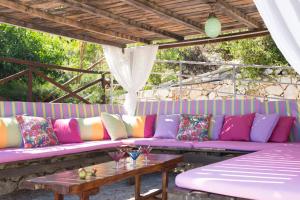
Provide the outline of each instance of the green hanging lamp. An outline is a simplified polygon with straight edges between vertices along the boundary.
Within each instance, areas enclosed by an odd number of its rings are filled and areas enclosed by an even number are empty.
[[[205,32],[208,37],[213,38],[218,37],[221,33],[221,24],[219,20],[216,16],[214,12],[213,12],[211,13],[210,13],[206,22],[205,23]],[[214,11],[214,6],[212,6],[212,10]]]

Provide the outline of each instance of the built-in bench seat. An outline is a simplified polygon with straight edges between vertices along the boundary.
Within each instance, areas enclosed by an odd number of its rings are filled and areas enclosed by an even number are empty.
[[[243,142],[219,141],[191,142],[178,141],[174,139],[138,138],[130,138],[117,141],[113,141],[109,140],[79,143],[75,144],[62,144],[57,146],[29,149],[22,148],[14,149],[9,148],[0,150],[0,195],[11,192],[17,189],[20,182],[28,177],[47,174],[66,169],[73,169],[90,165],[96,163],[103,162],[109,159],[106,152],[122,145],[149,145],[158,150],[168,151],[179,150],[173,152],[180,153],[187,152],[195,158],[198,157],[210,156],[216,152],[209,161],[204,164],[220,161],[213,156],[223,157],[227,159],[234,156],[256,151],[268,151],[269,149],[282,148],[291,144]],[[293,116],[297,118],[293,127],[290,136],[292,142],[300,142],[300,120],[299,116],[300,105],[298,101],[292,100],[262,102],[256,99],[230,99],[228,100],[208,100],[139,102],[137,106],[136,115],[150,115],[155,114],[159,115],[180,114],[200,114],[225,115],[240,115],[254,112],[267,114],[276,113],[286,116]],[[86,118],[98,116],[103,112],[119,114],[125,114],[124,108],[120,105],[102,105],[96,104],[92,105],[82,104],[58,104],[26,102],[4,102],[0,101],[0,117],[8,117],[25,114],[30,116],[49,117],[54,119],[69,118]]]
[[[146,138],[130,138],[117,141],[106,140],[100,141],[92,141],[80,143],[66,144],[62,144],[57,146],[53,146],[38,148],[31,148],[27,149],[23,148],[18,148],[0,149],[0,164],[19,161],[25,160],[29,160],[43,158],[50,158],[55,156],[59,156],[97,150],[102,150],[120,147],[121,145],[142,146],[147,146],[149,145],[158,149],[169,149],[171,148],[181,150],[218,150],[226,152],[232,150],[240,151],[251,152],[267,149],[273,149],[277,147],[294,146],[299,143],[261,143],[249,142],[227,141],[211,141],[199,142],[179,141],[175,139],[168,139]]]
[[[0,152],[0,164],[8,163],[11,162],[15,162],[24,160],[28,160],[44,158],[50,158],[52,157],[79,153],[92,151],[97,150],[101,150],[118,147],[122,145],[122,141],[117,141],[106,140],[102,141],[92,141],[80,143],[67,144],[63,144],[55,146],[44,147],[40,148],[19,148],[1,149]]]
[[[261,200],[280,200],[295,199],[299,196],[300,174],[300,145],[296,144],[281,146],[267,149],[237,157],[213,164],[183,172],[176,177],[176,185],[181,188],[212,193],[241,198]]]

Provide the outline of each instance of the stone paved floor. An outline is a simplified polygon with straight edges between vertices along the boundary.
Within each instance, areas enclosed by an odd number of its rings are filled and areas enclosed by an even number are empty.
[[[129,200],[134,199],[134,185],[129,185],[127,181],[123,181],[118,183],[111,185],[106,186],[101,189],[100,193],[90,198],[92,200]],[[0,200],[53,200],[53,195],[51,192],[41,191],[31,191],[23,190],[25,191],[20,191],[10,194],[11,195],[0,196]],[[142,176],[142,183],[143,193],[146,193],[156,189],[160,189],[161,179],[160,174],[154,174],[150,175]],[[169,183],[170,187],[174,186],[175,175],[171,173]],[[75,196],[66,196],[65,200],[76,200],[79,198]]]

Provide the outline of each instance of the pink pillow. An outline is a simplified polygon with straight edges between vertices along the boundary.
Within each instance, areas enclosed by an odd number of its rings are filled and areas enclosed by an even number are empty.
[[[294,123],[295,117],[285,116],[281,116],[278,121],[277,125],[275,127],[269,140],[269,142],[288,142],[288,140],[290,133],[292,127]]]
[[[76,119],[72,118],[70,119],[60,119],[52,120],[54,131],[58,139],[61,144],[76,143],[81,143],[82,141],[80,137],[80,132],[79,125]]]
[[[219,136],[219,139],[225,141],[249,141],[250,139],[250,133],[252,124],[255,117],[255,113],[251,113],[251,114],[232,116],[225,116],[224,123],[222,130]]]

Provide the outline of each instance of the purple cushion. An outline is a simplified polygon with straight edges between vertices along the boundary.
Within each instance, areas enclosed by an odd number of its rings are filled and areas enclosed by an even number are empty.
[[[279,114],[273,113],[275,114],[262,114],[256,113],[252,126],[250,136],[251,141],[256,142],[267,142],[271,136],[272,133],[279,119]]]
[[[209,126],[209,130],[208,134],[210,139],[213,140],[218,140],[220,132],[221,132],[224,120],[224,115],[218,115],[211,117],[211,118]]]
[[[250,139],[250,134],[251,128],[255,115],[255,113],[250,113],[252,114],[241,115],[225,116],[224,123],[222,130],[219,136],[219,139],[225,141],[249,141]]]
[[[73,118],[69,119],[60,119],[52,120],[54,131],[58,139],[61,144],[76,143],[78,143],[82,142],[80,135],[80,130],[79,125],[77,120]]]
[[[158,117],[156,129],[154,137],[156,138],[171,139],[175,139],[178,132],[179,125],[180,119],[180,115],[178,114],[174,114],[172,115],[159,115]]]
[[[271,200],[287,200],[298,199],[299,194],[300,176],[299,164],[300,160],[300,148],[293,145],[287,145],[287,147],[279,147],[248,154],[223,161],[189,170],[176,176],[175,182],[178,187],[187,189],[219,194],[234,197],[238,197],[244,199]],[[268,143],[259,143],[263,145]]]
[[[281,116],[278,121],[277,125],[276,125],[272,134],[269,140],[269,142],[288,142],[288,140],[290,133],[292,127],[295,121],[295,117],[285,116]]]
[[[4,163],[17,161],[34,159],[45,158],[64,155],[85,152],[92,151],[102,149],[119,147],[123,144],[119,141],[103,140],[101,141],[92,141],[80,143],[67,144],[63,144],[54,146],[50,146],[41,148],[30,148],[26,149],[20,148],[1,149],[0,152],[0,163]]]

